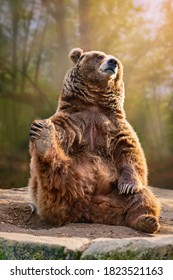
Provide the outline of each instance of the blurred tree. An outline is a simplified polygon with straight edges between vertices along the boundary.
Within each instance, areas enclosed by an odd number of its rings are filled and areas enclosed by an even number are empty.
[[[79,23],[80,41],[80,45],[82,49],[86,50],[90,50],[91,48],[91,30],[90,13],[90,1],[88,0],[79,0]]]
[[[56,26],[55,29],[56,27],[57,41],[56,39],[57,46],[58,58],[56,63],[57,65],[56,71],[58,82],[59,80],[61,84],[61,82],[64,76],[67,66],[67,54],[68,50],[67,43],[67,39],[66,20],[66,12],[65,1],[63,0],[52,0],[48,1],[46,0],[42,0],[43,3],[46,7],[49,14],[51,15],[55,22]]]
[[[3,172],[0,177],[5,178],[8,167],[14,169],[17,160],[23,160],[23,164],[28,163],[28,131],[32,119],[49,117],[55,111],[64,75],[70,64],[68,57],[69,50],[74,47],[80,47],[85,50],[98,49],[117,56],[123,62],[126,91],[125,107],[128,119],[137,131],[145,151],[151,170],[151,181],[159,185],[163,182],[158,174],[162,169],[162,177],[166,181],[165,185],[170,187],[172,183],[170,181],[171,176],[165,173],[172,161],[173,145],[173,87],[172,78],[173,58],[172,53],[173,35],[172,31],[173,21],[173,6],[172,1],[162,1],[160,26],[156,28],[145,14],[145,1],[130,0],[126,1],[116,0],[101,1],[91,0],[14,0],[0,0],[0,123],[0,168]],[[164,166],[158,165],[163,162]],[[11,176],[15,182],[15,177]]]
[[[44,25],[45,19],[42,15],[43,11],[36,6],[36,1],[34,0],[29,3],[20,0],[14,1],[9,0],[2,3],[1,7],[4,12],[3,22],[1,25],[1,35],[5,37],[8,44],[8,55],[4,55],[6,52],[6,46],[1,47],[1,57],[0,55],[1,63],[6,66],[5,72],[7,72],[9,80],[8,83],[8,90],[1,92],[1,98],[9,99],[31,105],[37,112],[39,109],[38,104],[41,105],[40,101],[47,104],[50,104],[43,90],[39,87],[38,80],[38,71],[40,63],[44,37],[46,29]],[[39,50],[39,61],[37,58],[37,67],[33,68],[32,64]],[[1,79],[1,87],[6,86],[6,82]],[[36,96],[31,95],[33,88]],[[33,70],[35,71],[35,75],[37,78],[33,79],[34,75]],[[8,16],[6,21],[5,12]],[[41,41],[39,45],[37,40]],[[40,30],[40,34],[38,34],[38,30]]]
[[[0,168],[2,163],[2,167],[6,157],[11,159],[6,168],[13,169],[14,163],[18,160],[26,160],[28,153],[28,132],[31,121],[35,118],[36,115],[40,116],[45,114],[44,112],[48,107],[50,111],[53,107],[45,93],[44,89],[41,85],[42,80],[39,74],[40,65],[42,61],[43,43],[45,37],[47,16],[37,0],[27,1],[17,0],[15,1],[9,0],[0,2],[1,21],[0,22],[0,62],[2,66],[0,73],[0,148],[1,152],[0,159]],[[0,173],[0,178],[4,175]]]
[[[161,52],[163,53],[162,57],[164,68],[166,72],[166,78],[165,76],[167,91],[167,105],[165,109],[167,113],[167,117],[165,119],[167,126],[167,131],[166,129],[167,134],[167,138],[169,142],[169,147],[172,153],[173,151],[173,73],[173,57],[172,53],[173,37],[172,26],[173,28],[173,2],[171,1],[165,0],[167,1],[163,1],[162,8],[164,15],[164,21],[159,30],[159,42],[161,46],[163,51]]]

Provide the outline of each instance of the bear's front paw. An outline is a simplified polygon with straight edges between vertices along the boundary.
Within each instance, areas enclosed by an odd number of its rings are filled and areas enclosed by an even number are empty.
[[[128,177],[127,178],[124,176],[120,176],[119,180],[118,181],[118,189],[120,194],[131,194],[139,192],[142,188],[142,182],[141,184],[140,180],[133,179]]]
[[[47,149],[51,147],[52,143],[52,138],[54,127],[50,120],[35,120],[31,126],[29,134],[32,142],[35,143],[36,148],[39,153],[43,155],[47,150]]]

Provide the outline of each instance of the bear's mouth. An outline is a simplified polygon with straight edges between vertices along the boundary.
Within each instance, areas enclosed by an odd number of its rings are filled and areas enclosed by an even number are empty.
[[[116,67],[107,65],[107,63],[105,63],[101,65],[100,68],[100,72],[105,73],[111,75],[115,74],[116,72]]]
[[[115,74],[115,69],[112,68],[108,68],[103,71],[104,72],[111,74]]]

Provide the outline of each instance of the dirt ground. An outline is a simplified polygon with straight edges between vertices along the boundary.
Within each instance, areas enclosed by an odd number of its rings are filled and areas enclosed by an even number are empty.
[[[40,236],[71,237],[83,237],[93,239],[101,237],[108,238],[119,238],[132,237],[153,236],[153,235],[140,232],[134,230],[130,228],[121,226],[115,226],[96,224],[88,224],[82,223],[74,224],[70,224],[60,227],[52,227],[39,219],[39,218],[36,214],[32,214],[31,209],[29,205],[29,201],[28,192],[26,188],[21,188],[23,189],[0,190],[0,232],[7,232],[24,233],[31,234],[36,236]],[[161,228],[157,234],[160,235],[173,234],[173,191],[165,189],[151,188],[152,190],[161,201],[162,209],[160,218]]]

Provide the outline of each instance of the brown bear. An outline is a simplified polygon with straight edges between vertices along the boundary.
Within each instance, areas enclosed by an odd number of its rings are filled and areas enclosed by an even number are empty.
[[[69,55],[75,66],[66,73],[58,106],[56,113],[48,119],[34,121],[31,127],[30,132],[31,176],[29,183],[30,193],[38,214],[41,218],[59,226],[71,222],[83,222],[102,223],[112,225],[122,225],[150,233],[156,232],[160,228],[158,219],[160,208],[156,198],[147,187],[147,169],[146,160],[138,138],[132,127],[127,121],[123,107],[124,99],[123,67],[120,61],[112,55],[108,55],[103,52],[95,51],[83,52],[79,47],[71,50]]]

